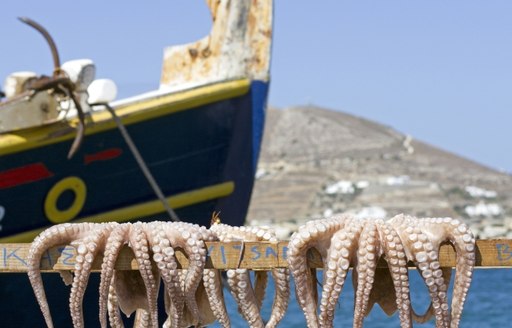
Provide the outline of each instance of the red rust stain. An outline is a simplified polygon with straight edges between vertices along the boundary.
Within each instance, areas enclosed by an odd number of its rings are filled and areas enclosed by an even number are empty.
[[[14,187],[20,185],[37,181],[53,176],[53,173],[48,170],[44,163],[39,162],[39,163],[30,164],[28,165],[15,168],[0,172],[0,189],[4,189]]]
[[[93,162],[98,161],[104,161],[114,159],[118,157],[123,153],[122,149],[118,148],[112,148],[92,154],[88,154],[84,156],[84,164],[87,165]]]

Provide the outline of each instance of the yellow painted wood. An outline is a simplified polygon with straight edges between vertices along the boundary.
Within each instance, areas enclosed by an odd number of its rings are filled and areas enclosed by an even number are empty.
[[[207,263],[208,268],[228,269],[239,268],[245,268],[253,270],[266,270],[281,267],[287,267],[286,257],[287,241],[281,241],[276,243],[266,242],[229,242],[225,243],[217,242],[207,242],[209,257]],[[512,268],[512,239],[497,240],[477,240],[476,268]],[[0,272],[27,272],[27,265],[26,261],[30,244],[0,244]],[[57,270],[73,270],[75,261],[75,248],[71,246],[63,246],[51,249],[43,257],[41,261],[41,270],[48,272],[53,272]],[[122,251],[116,264],[116,268],[122,270],[133,270],[138,268],[130,248],[125,247]],[[456,263],[455,258],[455,253],[452,247],[448,245],[443,245],[440,251],[441,267],[454,267]],[[310,266],[318,268],[322,268],[322,261],[317,251],[311,251],[308,255]],[[182,268],[186,268],[189,262],[182,251],[178,249],[176,257]],[[98,256],[93,265],[93,270],[98,271],[101,265],[102,257]],[[379,266],[385,266],[385,262],[382,258]]]

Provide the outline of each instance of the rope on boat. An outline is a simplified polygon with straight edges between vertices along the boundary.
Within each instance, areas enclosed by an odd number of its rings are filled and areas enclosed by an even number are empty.
[[[166,200],[164,195],[155,179],[154,178],[144,160],[129,134],[126,128],[119,117],[114,110],[109,104],[105,103],[101,103],[99,104],[91,104],[91,106],[102,105],[108,110],[121,133],[122,136],[129,148],[138,164],[146,179],[157,196],[163,205],[165,210],[169,215],[172,221],[181,221],[177,215]]]

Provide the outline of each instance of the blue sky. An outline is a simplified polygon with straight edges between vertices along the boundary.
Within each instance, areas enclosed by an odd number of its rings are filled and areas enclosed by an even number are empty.
[[[276,0],[271,94],[269,104],[279,107],[312,104],[346,112],[381,122],[414,137],[497,169],[512,172],[512,1],[489,1],[436,0],[426,1],[336,1]],[[207,34],[211,25],[205,3],[200,0],[167,0],[110,2],[94,0],[86,1],[3,1],[0,13],[1,46],[0,55],[0,81],[12,71],[27,70],[50,74],[52,67],[50,52],[39,34],[16,20],[17,16],[28,16],[43,24],[55,38],[63,61],[79,58],[92,58],[97,66],[97,76],[116,80],[121,98],[158,88],[163,48],[168,45],[191,42]]]

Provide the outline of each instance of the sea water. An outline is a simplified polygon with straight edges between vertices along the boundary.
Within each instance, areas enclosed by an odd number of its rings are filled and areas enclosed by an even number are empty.
[[[460,326],[462,328],[512,327],[512,269],[479,269],[474,272],[472,284],[466,301]],[[352,286],[351,273],[348,276],[337,307],[334,322],[334,327],[352,327],[354,291]],[[411,296],[414,309],[418,313],[424,313],[428,306],[429,302],[428,294],[424,284],[415,270],[410,270]],[[290,302],[288,310],[279,327],[288,328],[306,328],[304,316],[295,298],[294,286],[292,281]],[[377,304],[363,323],[365,327],[383,328],[400,327],[398,317],[396,313],[389,318]],[[233,327],[248,327],[246,323],[237,312],[237,307],[234,300],[226,291],[225,296],[231,321]],[[270,283],[266,293],[266,297],[263,305],[262,312],[264,319],[268,319],[272,306],[274,287],[270,279]],[[415,327],[435,327],[433,320],[423,324],[415,324]],[[453,276],[450,288],[450,291],[453,287]],[[318,277],[321,279],[321,270]],[[212,327],[220,327],[218,324]]]

